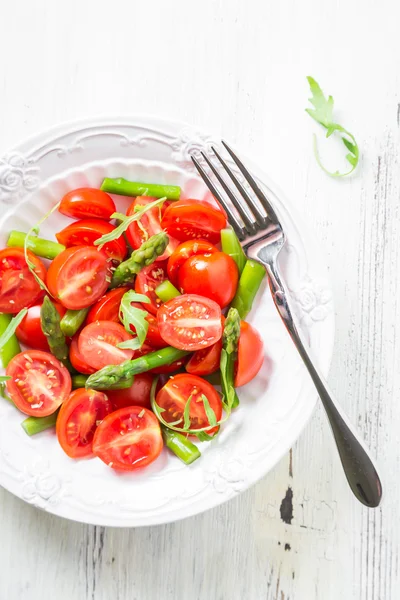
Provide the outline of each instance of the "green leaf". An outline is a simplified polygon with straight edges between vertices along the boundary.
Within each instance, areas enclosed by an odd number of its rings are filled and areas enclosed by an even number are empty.
[[[224,348],[221,352],[220,365],[221,376],[222,382],[222,386],[225,391],[225,395],[223,399],[224,410],[230,414],[235,398],[235,389],[232,384],[228,380],[228,367],[229,359],[228,354]]]
[[[196,434],[196,436],[200,442],[209,441],[213,440],[215,438],[218,433],[219,432],[216,432],[212,435],[210,435],[203,431],[200,431],[200,432]]]
[[[216,426],[217,424],[217,419],[214,411],[211,407],[208,399],[203,393],[201,397],[202,399],[205,411],[208,421],[211,426]]]
[[[191,422],[190,419],[190,407],[193,395],[191,394],[188,399],[185,405],[183,416],[184,421],[183,430],[186,431],[190,429]]]
[[[11,377],[9,376],[0,376],[0,384],[4,383],[9,380],[11,380]]]
[[[26,315],[29,309],[24,308],[12,319],[7,327],[3,333],[0,337],[0,348],[2,348],[10,339],[14,334],[17,328],[22,321]]]
[[[307,79],[309,83],[312,96],[309,100],[311,104],[316,108],[312,109],[306,109],[306,112],[316,121],[325,127],[328,128],[332,121],[334,101],[331,95],[326,99],[318,83],[310,76]]]
[[[146,318],[148,315],[148,311],[132,306],[133,301],[134,302],[150,303],[150,299],[147,296],[131,291],[126,292],[122,298],[120,308],[120,318],[127,332],[132,334],[131,326],[134,327],[137,337],[118,344],[117,347],[123,349],[129,349],[138,350],[143,344],[147,335],[149,324]]]

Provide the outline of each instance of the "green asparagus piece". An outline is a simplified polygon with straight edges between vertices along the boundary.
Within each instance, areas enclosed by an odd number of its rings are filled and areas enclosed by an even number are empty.
[[[179,186],[152,184],[133,182],[128,181],[122,178],[110,179],[112,178],[105,178],[101,186],[101,190],[110,193],[127,196],[146,196],[158,198],[165,197],[170,200],[179,200],[181,190]]]
[[[237,265],[239,270],[239,274],[241,274],[246,264],[247,258],[243,250],[239,240],[236,235],[233,229],[229,228],[221,230],[221,239],[222,251],[227,254],[233,258]]]
[[[131,282],[135,275],[139,273],[141,269],[153,263],[157,258],[163,254],[170,240],[164,231],[154,235],[142,244],[139,249],[136,250],[132,253],[130,258],[120,264],[115,271],[113,275],[110,287],[113,288],[124,285],[126,283]]]
[[[161,366],[170,364],[186,356],[188,352],[176,349],[172,347],[166,347],[129,361],[126,361],[119,365],[110,365],[98,371],[89,377],[86,383],[86,388],[105,390],[111,388],[116,384],[126,380],[136,374],[148,371]]]
[[[164,441],[167,447],[179,458],[187,465],[191,464],[201,456],[201,453],[197,447],[183,435],[168,428],[161,424],[161,428]]]
[[[257,262],[250,259],[247,261],[240,278],[236,294],[231,304],[231,306],[237,309],[241,318],[245,319],[252,307],[255,297],[266,274],[265,268]]]
[[[181,295],[178,289],[168,280],[164,280],[155,290],[156,295],[160,298],[162,302],[167,302],[172,299],[180,295]]]
[[[29,417],[22,422],[21,424],[23,428],[27,435],[32,436],[45,430],[55,427],[58,414],[58,410],[54,413],[46,417]]]
[[[239,401],[234,385],[234,369],[238,353],[238,345],[240,334],[240,317],[236,308],[230,308],[225,321],[224,329],[222,339],[223,348],[222,348],[220,365],[221,375],[221,385],[225,403],[228,409],[238,407]]]
[[[89,310],[89,308],[85,308],[80,310],[67,310],[64,316],[61,320],[60,324],[61,330],[64,335],[68,337],[72,337],[79,329],[85,320]]]
[[[59,360],[70,370],[72,369],[68,356],[69,356],[69,350],[66,341],[65,336],[61,330],[60,323],[60,316],[54,305],[46,295],[41,308],[41,324],[42,330],[47,339],[51,353]]]
[[[0,368],[6,368],[11,360],[15,356],[21,352],[21,349],[17,338],[14,333],[0,348]],[[12,320],[12,315],[8,314],[4,314],[0,313],[0,336],[3,335],[7,328],[10,324]]]
[[[88,380],[88,376],[83,374],[76,374],[72,376],[72,388],[75,389],[85,388],[87,380]],[[130,388],[133,384],[134,378],[132,375],[130,378],[125,379],[118,382],[114,386],[109,386],[105,389],[113,390],[117,390]]]
[[[47,259],[52,260],[62,252],[66,247],[55,242],[44,239],[34,236],[30,236],[26,247],[34,254]],[[7,247],[19,247],[23,248],[24,246],[26,235],[25,233],[13,230],[10,234],[7,243]]]

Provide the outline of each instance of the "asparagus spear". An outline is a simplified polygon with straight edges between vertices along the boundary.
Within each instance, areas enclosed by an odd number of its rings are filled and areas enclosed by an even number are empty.
[[[72,369],[68,356],[69,356],[69,350],[63,333],[60,326],[60,315],[51,301],[46,295],[41,308],[41,324],[42,330],[47,339],[51,353],[59,360],[70,370]]]
[[[243,270],[247,260],[239,240],[236,235],[233,229],[229,228],[221,230],[221,243],[223,252],[227,254],[233,258],[237,265],[239,270],[239,274],[241,274]]]
[[[71,337],[77,332],[83,323],[88,313],[89,308],[85,308],[80,310],[67,310],[64,316],[61,320],[60,325],[62,333],[66,336]]]
[[[154,235],[142,244],[139,249],[136,250],[132,253],[130,258],[120,264],[115,271],[113,275],[110,287],[113,288],[124,285],[126,283],[132,281],[133,277],[143,268],[153,263],[157,258],[163,254],[170,240],[164,231]]]
[[[30,436],[35,435],[47,429],[55,427],[57,419],[58,414],[58,410],[54,413],[46,417],[29,417],[22,422],[21,425],[26,433]]]
[[[142,373],[161,366],[171,364],[190,353],[183,351],[171,347],[167,347],[153,352],[129,361],[126,361],[119,365],[113,365],[107,366],[90,376],[86,383],[86,388],[105,390],[110,388],[121,381],[125,381],[135,374]]]
[[[85,388],[87,380],[88,380],[88,376],[83,374],[77,374],[72,376],[72,388],[75,389]],[[134,379],[133,375],[129,378],[125,379],[118,382],[113,386],[106,387],[108,388],[106,389],[117,390],[129,388],[132,386]]]
[[[240,334],[240,317],[236,308],[230,308],[226,318],[222,339],[223,346],[221,354],[220,368],[221,372],[221,385],[224,398],[224,402],[228,410],[234,408],[240,403],[234,387],[234,368],[238,353],[238,345]]]
[[[163,303],[167,302],[172,299],[180,295],[181,295],[177,288],[168,280],[164,280],[155,290],[156,295],[160,298]]]
[[[165,197],[170,200],[179,200],[181,190],[179,186],[166,185],[150,184],[128,181],[122,178],[110,179],[112,178],[105,178],[101,186],[101,190],[110,193],[128,196],[148,196],[158,198]]]
[[[60,253],[65,250],[65,246],[62,245],[55,242],[34,236],[30,236],[26,247],[34,254],[47,259],[52,260]],[[7,243],[7,247],[24,247],[26,235],[25,233],[13,230],[10,234]]]
[[[15,334],[12,334],[10,338],[6,342],[0,346],[0,367],[5,368],[7,367],[12,358],[21,352],[21,349],[17,338]],[[12,314],[4,314],[0,313],[0,337],[4,334],[10,324],[12,320]]]
[[[164,441],[167,447],[179,458],[186,464],[189,465],[201,456],[199,449],[185,436],[162,425],[161,424],[161,429]]]
[[[246,263],[240,278],[236,294],[231,304],[231,306],[237,309],[241,318],[243,319],[247,316],[251,309],[256,295],[265,276],[266,272],[264,267],[256,261],[249,259]]]

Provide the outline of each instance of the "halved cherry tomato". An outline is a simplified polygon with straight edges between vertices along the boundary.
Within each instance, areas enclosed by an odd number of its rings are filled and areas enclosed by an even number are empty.
[[[194,255],[206,255],[218,252],[218,249],[212,244],[204,240],[189,240],[184,242],[178,246],[168,260],[167,269],[168,276],[170,280],[174,285],[178,285],[178,277],[180,269],[187,259]]]
[[[195,352],[189,359],[185,367],[188,373],[200,376],[208,375],[217,371],[220,367],[220,363],[222,347],[222,339],[221,339],[213,345]]]
[[[62,405],[59,414],[57,418],[56,429],[58,440],[65,453],[72,458],[80,458],[93,456],[92,445],[94,435],[98,425],[106,416],[112,412],[112,404],[105,394],[96,390],[77,389],[71,393],[69,397]]]
[[[250,324],[244,321],[241,321],[241,330],[238,347],[238,352],[237,371],[235,379],[235,386],[239,387],[244,385],[250,381],[256,376],[260,369],[264,360],[263,343],[261,336]]]
[[[161,206],[157,206],[147,211],[141,218],[140,221],[133,222],[127,229],[126,234],[129,244],[135,249],[139,248],[148,238],[162,231],[160,220],[160,214]],[[127,211],[127,217],[136,213],[136,207],[144,206],[155,201],[156,198],[144,196],[138,196],[129,207]],[[162,261],[167,259],[178,245],[179,241],[170,236],[168,245],[164,253],[158,258],[156,262]]]
[[[162,228],[169,234],[182,241],[193,239],[199,239],[208,240],[212,243],[218,243],[220,240],[220,232],[226,225],[226,218],[222,212],[207,202],[189,199],[176,201],[168,207],[162,219],[161,224]]]
[[[186,260],[179,271],[178,280],[178,288],[185,293],[202,295],[215,301],[223,308],[227,306],[231,302],[235,295],[237,289],[239,276],[238,268],[234,260],[228,255],[222,252],[205,255],[195,255]]]
[[[121,349],[117,347],[118,344],[132,339],[121,324],[109,321],[99,321],[85,326],[80,333],[78,340],[79,353],[83,356],[88,365],[98,370],[108,365],[118,365],[127,360],[132,359],[133,354],[133,350],[127,349]]]
[[[162,451],[163,443],[159,422],[154,414],[147,409],[140,406],[133,406],[117,410],[106,417],[99,426],[96,431],[93,442],[93,452],[106,464],[114,469],[130,471],[145,467],[154,461]]]
[[[97,321],[109,321],[120,322],[119,316],[121,300],[124,295],[130,289],[127,287],[121,287],[109,291],[94,304],[87,315],[86,323],[88,324]]]
[[[144,308],[156,316],[158,307],[162,304],[161,300],[159,299],[154,290],[167,278],[166,269],[166,262],[162,263],[155,263],[141,270],[136,277],[135,284],[135,291],[145,295],[150,298],[150,303],[143,304]]]
[[[177,297],[164,304],[159,308],[157,316],[160,334],[165,341],[170,345],[183,350],[195,351],[215,344],[222,336],[221,309],[217,303],[207,298],[198,295],[190,294],[186,294]]]
[[[184,366],[188,359],[188,357],[186,356],[168,365],[165,365],[151,369],[148,373],[157,374],[170,374],[174,373],[179,370]]]
[[[202,429],[210,425],[204,406],[202,395],[207,397],[210,407],[214,412],[217,421],[220,421],[222,416],[222,402],[218,393],[210,383],[203,379],[195,375],[185,374],[179,374],[170,378],[157,394],[156,399],[157,405],[164,409],[162,416],[164,420],[170,423],[182,420],[175,425],[182,428],[184,424],[183,416],[186,403],[191,395],[189,415],[190,421],[190,429]],[[216,431],[219,427],[214,427],[206,432],[210,435]]]
[[[83,219],[72,223],[55,235],[58,242],[66,246],[67,248],[75,246],[93,246],[94,242],[106,234],[110,233],[117,228],[105,220],[93,219]],[[101,247],[106,255],[117,262],[122,262],[125,258],[127,254],[127,246],[124,237],[122,236],[117,239],[106,243]]]
[[[6,382],[8,393],[16,406],[24,413],[31,416],[43,417],[54,413],[70,394],[72,385],[70,374],[64,365],[50,353],[37,350],[33,350],[20,353],[11,360],[6,370],[6,375],[12,378]]]
[[[60,301],[66,308],[76,310],[89,307],[104,294],[109,284],[109,263],[106,255],[93,247],[77,246],[68,249],[59,254],[50,265],[47,276],[47,285],[52,296]]]
[[[79,332],[73,336],[70,348],[69,357],[71,363],[74,369],[80,373],[90,375],[96,372],[96,369],[89,366],[86,361],[83,355],[80,353],[78,344]]]
[[[111,216],[116,210],[115,204],[111,197],[106,193],[98,189],[90,188],[80,188],[69,192],[63,198],[59,208],[59,212],[69,217],[77,219],[94,218],[110,220]]]
[[[18,312],[22,309],[36,303],[43,294],[39,285],[30,271],[25,259],[23,248],[18,248],[10,247],[0,251],[0,312],[13,314]],[[39,258],[28,250],[28,257],[30,262],[33,263],[35,272],[38,277],[43,280],[46,278],[46,268]]]
[[[157,349],[166,347],[167,343],[163,339],[160,334],[157,319],[156,317],[149,313],[147,313],[146,320],[149,324],[146,339],[146,343],[150,345],[153,349]],[[141,310],[145,310],[147,305],[146,303],[140,304],[141,303],[132,302],[131,305],[136,308]],[[136,333],[135,329],[133,325],[131,325],[132,334]]]
[[[27,314],[17,328],[15,333],[20,342],[34,349],[50,352],[47,339],[42,330],[41,323],[41,316],[40,316],[42,304],[38,304],[29,308]],[[66,309],[61,304],[55,303],[54,304],[61,318],[65,315]]]
[[[143,373],[135,375],[133,385],[129,388],[118,390],[107,390],[107,395],[113,406],[114,410],[116,410],[130,406],[140,406],[151,409],[150,398],[150,393],[153,381],[153,377],[148,373]]]

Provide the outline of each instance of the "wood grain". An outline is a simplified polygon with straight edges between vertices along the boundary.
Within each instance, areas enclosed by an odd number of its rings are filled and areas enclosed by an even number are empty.
[[[308,219],[325,252],[332,276],[337,316],[337,337],[330,384],[377,457],[384,484],[385,498],[381,508],[372,512],[360,507],[349,493],[322,409],[318,409],[294,449],[260,483],[230,503],[186,521],[159,527],[131,530],[103,529],[69,522],[44,514],[0,489],[1,540],[0,551],[0,600],[155,600],[395,600],[399,593],[399,544],[400,318],[398,281],[400,242],[399,96],[400,52],[398,41],[398,3],[394,0],[375,2],[339,0],[329,3],[314,0],[270,2],[259,0],[207,0],[203,3],[126,0],[6,2],[1,0],[2,32],[0,39],[0,153],[27,136],[56,123],[89,115],[144,112],[185,120],[222,135],[262,165]],[[338,120],[355,134],[363,154],[356,176],[345,180],[332,180],[319,169],[312,155],[311,133],[317,131],[325,159],[336,166],[343,152],[322,139],[322,134],[305,113],[308,93],[305,76],[311,73],[335,99]]]

